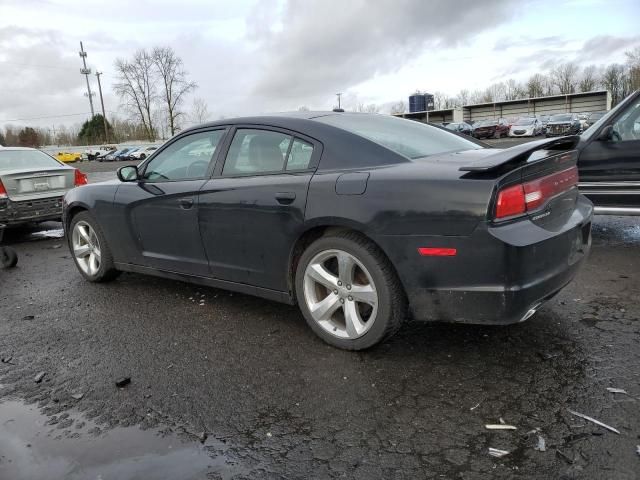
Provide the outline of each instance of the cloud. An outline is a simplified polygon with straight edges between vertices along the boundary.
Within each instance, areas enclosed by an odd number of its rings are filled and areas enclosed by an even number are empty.
[[[598,35],[586,41],[581,49],[577,52],[575,60],[580,63],[596,62],[606,60],[614,54],[624,50],[630,50],[635,47],[640,45],[640,35],[628,36]]]
[[[361,0],[342,1],[312,0],[301,2],[290,0],[284,6],[279,21],[280,27],[265,30],[264,24],[274,23],[274,18],[254,18],[247,25],[257,42],[256,61],[260,62],[262,75],[254,90],[255,94],[266,97],[277,97],[290,102],[329,96],[378,75],[395,71],[430,49],[442,49],[466,43],[477,34],[508,20],[518,6],[508,1],[486,1],[426,2],[422,0],[379,0],[372,2]],[[261,25],[257,31],[254,25]]]

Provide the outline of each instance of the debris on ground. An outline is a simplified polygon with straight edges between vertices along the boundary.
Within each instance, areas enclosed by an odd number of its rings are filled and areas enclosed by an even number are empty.
[[[546,450],[546,442],[544,438],[540,435],[538,435],[538,442],[536,448],[535,446],[535,450],[542,452],[545,452]]]
[[[81,400],[83,398],[84,394],[82,393],[75,393],[77,394],[72,394],[71,397],[76,400]]]
[[[122,377],[115,381],[116,386],[120,388],[124,387],[130,383],[131,382],[131,378],[129,377]]]
[[[504,424],[487,424],[486,423],[485,428],[491,430],[517,430],[517,427],[512,425]]]
[[[625,389],[611,387],[607,387],[606,390],[611,393],[615,393],[624,394],[628,395],[628,394]]]
[[[9,357],[4,357],[0,358],[0,361],[1,363],[10,364],[14,365],[13,364],[11,361],[13,358],[13,356],[7,356]]]
[[[489,455],[499,458],[503,457],[509,454],[511,452],[504,450],[489,447]]]
[[[582,418],[595,424],[611,431],[617,434],[621,433],[616,429],[594,418],[578,412],[568,409],[569,412],[573,415]]]
[[[567,463],[572,464],[574,463],[574,460],[566,454],[561,451],[562,450],[556,449],[556,454],[567,462]]]
[[[470,411],[472,411],[479,407],[481,403],[477,403],[476,405],[470,408]]]
[[[200,442],[204,444],[208,437],[207,433],[205,431],[198,433],[198,438]]]
[[[35,316],[33,315],[27,315],[23,317],[22,320],[26,321],[30,320],[34,320]]]
[[[46,374],[46,372],[42,371],[35,376],[34,381],[36,383],[40,383],[43,379]]]
[[[640,454],[640,445],[637,445],[637,449],[636,452],[639,456]]]

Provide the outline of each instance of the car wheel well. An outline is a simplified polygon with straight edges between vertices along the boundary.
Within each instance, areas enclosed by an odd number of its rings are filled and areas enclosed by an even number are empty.
[[[70,226],[73,219],[76,215],[84,211],[87,211],[87,209],[81,206],[75,206],[70,209],[67,214],[66,219],[66,227]]]
[[[349,227],[334,225],[315,226],[304,232],[297,240],[292,250],[290,257],[288,276],[288,281],[291,298],[295,301],[296,296],[295,291],[295,275],[300,258],[307,247],[317,240],[322,237],[334,235],[341,233],[351,232],[361,237],[371,244],[388,260],[389,258],[379,245],[364,233],[358,230]],[[394,265],[389,261],[389,263],[397,277],[397,272]]]

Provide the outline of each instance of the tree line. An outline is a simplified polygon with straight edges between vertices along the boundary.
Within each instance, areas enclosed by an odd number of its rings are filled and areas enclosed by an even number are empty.
[[[544,73],[535,73],[522,83],[510,78],[503,82],[494,83],[485,89],[472,91],[464,89],[454,96],[450,96],[442,92],[434,92],[434,106],[436,110],[453,108],[471,104],[495,102],[591,91],[600,89],[609,90],[613,107],[632,92],[640,88],[640,46],[626,52],[626,64],[615,63],[604,66],[593,65],[581,67],[572,62],[561,63]],[[401,101],[391,106],[391,113],[404,113],[407,109],[406,102]]]

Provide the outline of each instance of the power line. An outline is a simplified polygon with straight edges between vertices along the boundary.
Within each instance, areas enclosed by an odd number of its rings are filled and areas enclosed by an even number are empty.
[[[89,112],[84,112],[82,113],[78,113],[59,115],[43,116],[23,118],[9,119],[0,119],[0,122],[8,123],[9,122],[21,121],[38,120],[43,119],[60,118],[85,115],[88,116],[92,114]],[[111,114],[115,114],[118,112],[106,111]]]
[[[13,65],[29,67],[38,68],[47,68],[51,69],[68,70],[68,68],[64,67],[48,65],[35,64],[5,61],[0,61],[0,65],[6,64],[9,65]]]

